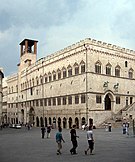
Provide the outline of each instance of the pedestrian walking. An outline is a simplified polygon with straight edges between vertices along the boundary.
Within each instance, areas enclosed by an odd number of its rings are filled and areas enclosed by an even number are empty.
[[[61,155],[62,143],[62,142],[66,143],[65,142],[62,135],[62,128],[60,126],[58,129],[58,133],[57,131],[56,136],[57,150],[57,155]]]
[[[108,131],[111,132],[112,131],[112,127],[111,123],[108,123]]]
[[[87,155],[88,150],[90,150],[90,154],[93,155],[92,150],[93,152],[94,147],[94,143],[93,132],[93,127],[91,126],[89,126],[89,128],[87,132],[87,136],[88,144],[89,145],[87,149],[86,151],[85,149],[85,155]]]
[[[125,124],[126,130],[126,134],[129,135],[129,122],[126,122]]]
[[[50,138],[51,126],[49,124],[47,127],[47,138]]]
[[[78,138],[80,137],[76,135],[76,125],[73,125],[73,126],[70,132],[71,136],[72,145],[73,145],[72,149],[70,149],[70,153],[73,155],[77,154],[76,149],[78,147],[77,138]]]
[[[44,126],[44,124],[41,128],[41,132],[42,138],[44,138],[46,130]]]
[[[123,129],[123,134],[126,134],[126,126],[125,121],[122,125]]]

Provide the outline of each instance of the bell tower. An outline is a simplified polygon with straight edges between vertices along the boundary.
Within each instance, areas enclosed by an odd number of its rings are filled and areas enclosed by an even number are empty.
[[[20,64],[18,64],[19,66],[19,71],[21,71],[25,68],[26,68],[32,64],[36,62],[37,56],[37,42],[39,42],[35,40],[25,39],[20,43]]]

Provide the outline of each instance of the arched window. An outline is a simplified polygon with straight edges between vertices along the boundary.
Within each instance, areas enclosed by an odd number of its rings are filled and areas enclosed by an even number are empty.
[[[101,62],[99,61],[98,60],[95,64],[95,73],[101,74]]]
[[[61,72],[59,68],[57,71],[58,75],[58,79],[61,79]]]
[[[56,72],[54,71],[52,72],[53,76],[53,81],[57,80],[56,79]]]
[[[109,62],[106,66],[106,73],[107,75],[111,75],[111,64]]]
[[[36,83],[38,86],[39,82],[38,77],[36,77]]]
[[[68,71],[68,77],[72,76],[72,67],[70,65],[67,67]]]
[[[133,77],[133,70],[134,69],[130,68],[128,74],[129,78],[132,79]]]
[[[81,66],[81,73],[85,73],[85,62],[83,61],[82,60],[80,64]]]
[[[75,76],[76,75],[80,74],[79,73],[79,66],[76,62],[74,65]]]
[[[120,77],[120,66],[118,64],[115,68],[115,76]]]
[[[63,77],[64,79],[67,75],[67,72],[65,67],[64,66],[62,70],[63,72]]]
[[[45,74],[44,77],[45,83],[47,83],[48,79],[47,74]]]
[[[52,80],[52,76],[50,72],[48,74],[49,78],[49,82],[53,81]]]

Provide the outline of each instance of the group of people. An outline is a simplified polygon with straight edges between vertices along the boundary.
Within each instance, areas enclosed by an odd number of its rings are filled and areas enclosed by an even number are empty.
[[[47,133],[47,138],[50,138],[51,126],[52,125],[48,125],[47,128],[47,132],[46,129],[44,126],[44,124],[41,128],[41,135],[43,139],[45,136],[46,131]]]
[[[78,146],[77,138],[79,138],[79,137],[76,132],[76,125],[73,125],[71,130],[70,131],[71,136],[72,148],[70,150],[71,155],[73,155],[77,154],[76,150]],[[92,126],[89,126],[87,132],[88,148],[84,151],[86,156],[88,152],[90,149],[90,154],[94,154],[91,152],[93,152],[94,146],[94,141],[92,127],[94,126],[90,125]],[[61,153],[62,146],[62,142],[66,143],[65,142],[64,138],[63,140],[62,132],[62,128],[60,127],[59,126],[58,131],[56,134],[57,151],[57,155],[60,155]]]

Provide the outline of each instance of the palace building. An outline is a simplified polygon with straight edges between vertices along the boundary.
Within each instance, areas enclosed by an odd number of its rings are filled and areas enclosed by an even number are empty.
[[[50,124],[54,127],[62,126],[62,128],[70,128],[74,123],[79,128],[86,123],[95,125],[97,127],[108,119],[113,118],[123,110],[133,108],[135,100],[135,51],[127,49],[114,45],[88,38],[81,41],[48,56],[37,60],[37,47],[38,41],[35,40],[25,39],[20,43],[20,62],[18,65],[18,70],[16,74],[7,77],[6,84],[7,82],[7,122],[12,123],[30,123],[36,126],[46,125]],[[131,112],[125,114],[131,118],[135,118],[135,114]]]

